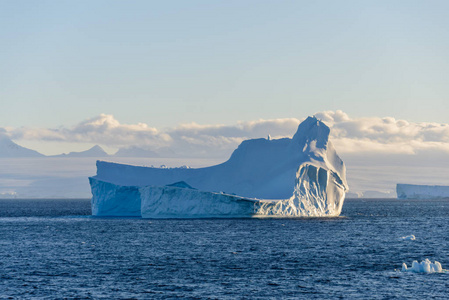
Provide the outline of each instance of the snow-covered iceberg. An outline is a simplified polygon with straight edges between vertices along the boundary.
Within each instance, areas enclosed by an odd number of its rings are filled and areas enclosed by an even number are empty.
[[[397,183],[396,190],[398,199],[432,199],[445,198],[449,198],[449,186],[427,185],[398,184]]]
[[[447,271],[443,269],[441,263],[437,261],[436,260],[433,264],[429,259],[426,259],[420,263],[416,260],[412,262],[412,265],[409,269],[405,263],[402,264],[402,272],[426,273],[439,273]]]
[[[92,192],[92,214],[98,216],[141,216],[145,218],[189,218],[212,217],[271,217],[338,216],[341,211],[347,187],[344,163],[338,156],[329,139],[329,127],[314,117],[310,117],[300,124],[294,138],[272,139],[256,139],[243,141],[226,162],[212,167],[194,169],[180,168],[149,168],[97,161],[97,175],[89,178]]]

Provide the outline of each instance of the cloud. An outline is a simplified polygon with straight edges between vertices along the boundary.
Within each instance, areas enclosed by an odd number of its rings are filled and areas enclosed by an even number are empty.
[[[34,128],[28,128],[10,129],[9,132],[12,139],[38,140],[47,141],[76,142],[99,144],[116,147],[121,147],[135,144],[161,147],[169,144],[171,140],[169,135],[158,130],[143,123],[133,124],[122,124],[111,115],[102,114],[98,116],[84,121],[71,128],[48,129]]]
[[[196,123],[183,124],[169,131],[171,133],[176,135],[193,136],[201,135],[231,137],[256,137],[254,136],[262,137],[268,134],[275,136],[288,136],[293,134],[300,122],[298,119],[290,118],[282,119],[261,120],[245,122],[239,122],[234,125],[200,125]]]
[[[195,153],[201,156],[205,155],[218,157],[231,154],[232,152],[243,140],[253,138],[265,138],[270,134],[273,138],[288,137],[292,136],[296,130],[300,122],[298,119],[274,119],[270,120],[261,120],[246,122],[240,122],[234,125],[200,125],[196,123],[184,124],[178,126],[172,129],[166,130],[172,139],[172,147],[175,151],[184,155],[190,155]]]
[[[388,117],[381,118],[377,117],[351,119],[348,115],[341,111],[328,111],[315,114],[331,127],[331,138],[338,147],[339,151],[344,152],[360,152],[393,153],[414,154],[423,150],[435,150],[444,151],[449,153],[449,124],[429,123],[424,122],[420,123],[415,123]]]
[[[195,123],[183,124],[161,131],[144,123],[130,124],[122,124],[111,115],[102,114],[93,118],[85,120],[70,128],[63,127],[56,129],[26,128],[0,128],[0,132],[8,134],[12,139],[19,140],[59,141],[64,142],[101,144],[110,147],[139,146],[154,150],[160,149],[169,153],[175,153],[186,156],[200,156],[205,157],[229,155],[243,140],[251,138],[265,138],[269,134],[272,138],[291,137],[295,132],[301,120],[293,118],[248,121],[229,125],[202,125]],[[354,154],[402,154],[411,155],[419,153],[430,153],[434,151],[449,153],[449,124],[429,123],[419,123],[396,119],[391,117],[352,118],[342,111],[329,111],[319,112],[314,115],[331,127],[331,139],[339,153]]]

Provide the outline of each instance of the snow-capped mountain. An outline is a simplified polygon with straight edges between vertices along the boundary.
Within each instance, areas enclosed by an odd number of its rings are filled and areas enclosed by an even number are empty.
[[[10,138],[4,135],[0,135],[0,157],[6,158],[25,157],[43,157],[44,155],[34,150],[29,149],[21,146],[12,141]]]

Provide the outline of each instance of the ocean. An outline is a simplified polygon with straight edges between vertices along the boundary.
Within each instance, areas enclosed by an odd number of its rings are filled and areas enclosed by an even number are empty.
[[[413,260],[436,260],[449,270],[449,200],[346,199],[340,218],[296,219],[197,219],[157,220],[133,218],[102,218],[90,216],[90,199],[1,199],[0,207],[0,299],[179,299],[386,299],[447,298],[449,294],[449,273],[434,273],[430,274],[401,272],[402,262],[410,266]],[[405,240],[400,237],[415,235],[417,240]]]

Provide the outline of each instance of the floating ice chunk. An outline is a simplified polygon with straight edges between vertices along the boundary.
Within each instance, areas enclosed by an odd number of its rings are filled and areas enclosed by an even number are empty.
[[[406,240],[414,240],[417,238],[413,235],[409,235],[407,236],[401,237],[401,239]]]
[[[406,272],[408,269],[406,263],[402,263],[402,272]]]
[[[440,262],[436,261],[433,263],[428,259],[426,259],[420,263],[419,264],[416,260],[412,262],[412,265],[409,269],[405,263],[402,264],[402,272],[426,273],[439,273],[443,272],[443,270]]]

